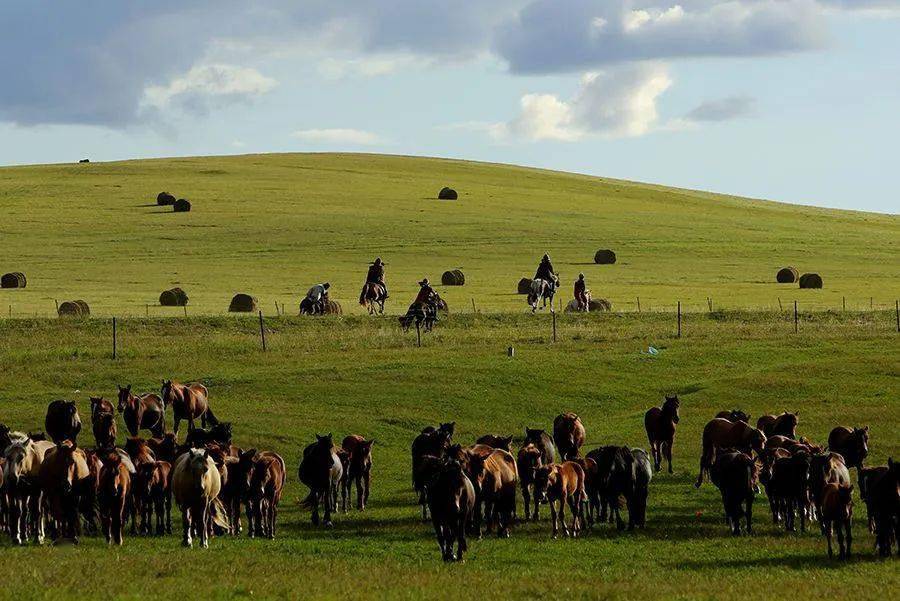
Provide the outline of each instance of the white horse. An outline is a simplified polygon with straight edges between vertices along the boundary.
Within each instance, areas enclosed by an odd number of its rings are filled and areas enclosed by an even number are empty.
[[[542,301],[542,310],[546,308],[549,300],[551,312],[553,312],[553,300],[558,283],[558,277],[554,276],[555,281],[551,282],[541,279],[534,279],[531,283],[530,291],[527,297],[527,303],[531,306],[533,314],[537,309],[538,302]]]
[[[228,525],[224,507],[218,497],[222,485],[221,476],[207,449],[192,449],[178,457],[172,474],[172,487],[176,502],[182,511],[184,532],[183,546],[192,547],[192,535],[198,537],[203,548],[208,548],[210,528],[213,522],[228,530]]]

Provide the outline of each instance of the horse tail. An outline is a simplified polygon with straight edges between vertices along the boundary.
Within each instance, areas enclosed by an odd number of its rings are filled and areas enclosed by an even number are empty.
[[[207,401],[206,418],[208,422],[212,425],[218,425],[220,422],[213,413],[213,412]]]
[[[211,502],[211,516],[214,524],[227,532],[231,529],[226,509],[221,500],[217,497]]]
[[[366,305],[366,298],[368,286],[368,284],[367,284],[363,286],[359,299],[359,303],[362,307]]]
[[[316,496],[312,488],[306,498],[300,501],[300,507],[307,508],[311,507]]]

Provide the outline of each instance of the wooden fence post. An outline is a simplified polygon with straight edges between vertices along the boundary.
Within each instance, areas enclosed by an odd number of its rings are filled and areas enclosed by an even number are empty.
[[[783,308],[782,303],[780,299],[780,297],[778,297],[779,310],[782,311],[783,311]]]
[[[265,352],[267,349],[265,334],[263,316],[261,309],[258,313],[259,317],[259,323],[261,339],[262,349]]]
[[[55,299],[56,311],[58,315],[59,309],[59,304],[58,299]]]
[[[637,309],[639,314],[641,312],[641,308],[640,299],[641,298],[637,297]]]
[[[897,331],[900,332],[900,300],[895,300],[896,322]]]
[[[798,307],[796,299],[794,302],[794,319],[795,333],[798,333]]]
[[[557,340],[557,329],[556,316],[556,312],[552,312],[552,324],[553,340],[554,344]]]
[[[842,309],[845,313],[846,309],[846,300],[845,296],[842,296]]]
[[[182,305],[183,307],[183,311],[184,317],[187,317],[187,307],[186,305]]]
[[[112,317],[112,358],[115,360],[117,357],[117,321],[116,317]]]
[[[473,296],[471,299],[472,309],[473,307],[473,313],[477,313],[475,301]]]
[[[416,321],[417,341],[417,346],[421,348],[421,336],[420,325],[418,321]]]
[[[682,302],[678,301],[677,306],[677,337],[680,338],[682,331],[682,320],[681,303]]]

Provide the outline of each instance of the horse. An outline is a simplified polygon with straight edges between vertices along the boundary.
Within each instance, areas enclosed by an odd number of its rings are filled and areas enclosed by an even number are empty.
[[[868,528],[870,533],[875,534],[875,508],[872,502],[870,492],[877,482],[889,472],[888,466],[876,466],[874,467],[865,467],[859,470],[858,478],[861,500],[866,504],[868,519]]]
[[[412,471],[414,475],[417,468],[417,463],[420,458],[427,455],[438,457],[443,457],[450,446],[455,428],[455,422],[441,423],[438,428],[429,426],[422,430],[420,434],[414,439],[411,447],[412,463]]]
[[[285,463],[281,456],[272,452],[263,451],[255,454],[249,478],[247,496],[247,502],[248,518],[248,532],[251,537],[258,536],[264,536],[270,539],[275,539],[277,515],[277,507],[281,500],[286,477],[286,468]]]
[[[123,545],[124,531],[128,502],[132,492],[132,481],[131,474],[119,453],[111,452],[102,459],[103,465],[100,471],[99,478],[98,500],[103,530],[107,544]]]
[[[153,453],[157,460],[174,463],[177,457],[181,452],[174,433],[168,432],[160,438],[152,438],[147,441],[147,445]]]
[[[229,422],[219,422],[209,428],[195,428],[189,430],[185,440],[185,446],[193,448],[202,448],[210,444],[217,444],[226,447],[230,447],[232,443],[233,433],[233,425]]]
[[[428,503],[437,540],[444,561],[463,561],[464,552],[468,550],[466,538],[466,526],[470,521],[474,511],[476,497],[473,484],[464,472],[463,468],[456,460],[440,464],[429,485]],[[457,553],[453,552],[453,543],[457,542]]]
[[[700,472],[694,487],[698,488],[702,485],[703,477],[715,460],[716,448],[730,448],[748,453],[754,451],[761,453],[766,445],[766,435],[759,430],[750,426],[744,421],[732,422],[723,418],[715,418],[706,424],[703,431],[702,444],[702,452],[700,462]]]
[[[643,527],[646,525],[646,515],[649,492],[649,484],[652,479],[653,471],[649,456],[643,449],[637,448],[631,450],[634,461],[634,483],[632,504],[629,507],[630,527],[636,526]]]
[[[406,332],[414,325],[423,326],[425,332],[431,332],[435,324],[438,320],[438,312],[443,302],[438,294],[434,292],[428,301],[415,301],[409,307],[405,315],[399,317],[398,320],[404,332]]]
[[[112,413],[97,413],[92,419],[92,427],[93,433],[96,443],[97,450],[108,450],[115,447],[117,435],[117,427],[115,417]]]
[[[90,474],[84,451],[78,448],[70,441],[65,441],[47,450],[41,464],[38,476],[44,499],[44,503],[50,515],[59,526],[53,533],[56,541],[62,538],[70,538],[76,545],[81,533],[81,523],[79,517],[79,511],[85,488],[91,486],[89,478]]]
[[[742,518],[746,518],[746,530],[748,534],[752,533],[752,507],[758,486],[758,466],[749,455],[735,449],[722,449],[715,458],[715,462],[710,466],[710,478],[720,491],[727,520],[734,536],[739,536],[742,532]]]
[[[811,455],[810,468],[810,478],[809,487],[811,498],[817,515],[821,517],[825,485],[833,483],[843,487],[851,484],[850,474],[842,456],[833,452]]]
[[[527,297],[527,303],[531,308],[533,313],[536,313],[538,302],[542,302],[541,310],[546,309],[549,300],[550,307],[550,311],[553,312],[553,300],[559,284],[558,276],[554,276],[553,282],[542,279],[536,279],[532,280]]]
[[[82,424],[76,405],[74,401],[61,400],[55,400],[49,404],[45,420],[45,429],[53,442],[59,444],[66,440],[77,443],[77,437],[81,430]]]
[[[371,479],[372,457],[372,448],[375,442],[374,440],[368,440],[358,435],[348,435],[343,439],[341,447],[349,453],[348,468],[345,475],[345,482],[342,492],[342,503],[346,508],[346,500],[350,493],[351,487],[355,482],[357,493],[357,510],[364,510],[368,501]]]
[[[376,282],[367,282],[362,289],[359,300],[360,305],[367,308],[369,315],[377,314],[381,316],[384,312],[384,307],[387,296],[384,286]]]
[[[766,449],[760,456],[760,462],[759,481],[764,485],[769,503],[773,519],[773,523],[777,525],[784,516],[782,514],[782,504],[777,496],[779,482],[772,482],[776,461],[783,458],[788,458],[792,456],[791,452],[784,448],[770,448],[768,444]]]
[[[801,533],[806,531],[806,520],[809,516],[811,457],[807,452],[799,452],[796,454],[775,459],[766,493],[770,494],[770,506],[774,503],[778,513],[782,517],[786,531],[795,531],[795,518],[799,513]]]
[[[152,521],[154,514],[156,519],[156,534],[161,535],[172,532],[171,516],[172,494],[170,477],[172,470],[172,464],[166,461],[154,461],[140,464],[133,482],[133,492],[135,509],[141,519],[140,531],[145,534],[150,534],[152,530]]]
[[[680,402],[677,395],[672,396],[666,395],[665,400],[661,407],[652,407],[645,414],[644,422],[656,471],[660,472],[663,455],[668,463],[668,473],[672,474],[672,450],[676,428],[680,418],[679,413]]]
[[[552,438],[547,432],[541,429],[533,429],[525,427],[525,438],[523,446],[529,443],[534,444],[541,452],[541,458],[543,465],[549,465],[556,462],[556,449]]]
[[[750,420],[750,415],[739,409],[734,409],[729,411],[721,411],[714,417],[721,419],[726,419],[732,422],[742,421],[749,424]]]
[[[192,449],[178,458],[172,473],[171,486],[176,502],[181,509],[183,522],[183,546],[190,548],[193,544],[192,534],[199,538],[202,548],[208,548],[211,522],[227,530],[229,526],[222,502],[218,498],[222,485],[221,476],[208,450]]]
[[[873,514],[875,518],[876,545],[880,556],[887,557],[892,554],[892,546],[895,542],[897,546],[897,554],[900,555],[900,465],[889,458],[886,472],[880,477],[871,482],[866,491],[867,504],[873,508]]]
[[[569,460],[579,456],[579,449],[584,444],[585,438],[585,429],[581,420],[576,414],[569,412],[559,415],[554,419],[553,428],[553,439],[559,452],[563,460]]]
[[[650,463],[642,463],[647,454],[641,450],[645,457],[636,457],[637,453],[624,446],[605,446],[588,452],[587,457],[596,463],[596,480],[594,505],[600,505],[599,521],[615,521],[618,530],[623,530],[626,526],[621,517],[619,501],[620,497],[624,497],[629,514],[628,530],[632,530],[637,525],[641,525],[646,511],[646,494],[649,483],[649,478],[643,469]]]
[[[498,537],[509,537],[510,533],[509,529],[516,511],[516,491],[518,480],[518,474],[515,460],[509,452],[501,450],[493,450],[486,458],[476,454],[470,457],[471,470],[477,481],[472,481],[476,491],[476,506],[484,507],[482,511],[476,511],[475,528],[480,537],[481,531],[480,515],[484,515],[487,526],[487,532],[490,533],[495,525]]]
[[[42,491],[39,485],[39,476],[41,465],[48,450],[55,447],[54,443],[47,441],[34,442],[27,438],[23,439],[16,438],[5,450],[4,457],[5,461],[3,479],[9,507],[9,516],[8,523],[13,544],[23,545],[29,531],[33,533],[37,543],[43,542],[44,534],[44,521],[41,514],[42,502]]]
[[[576,538],[584,525],[584,507],[586,499],[584,470],[580,464],[572,461],[566,461],[561,464],[554,464],[538,468],[535,475],[535,489],[538,496],[550,506],[552,525],[552,535],[554,539],[558,537],[560,522],[562,526],[564,536]],[[565,508],[568,503],[572,514],[571,531],[565,523]]]
[[[853,486],[849,484],[828,483],[824,488],[822,494],[822,528],[827,540],[829,558],[833,558],[832,533],[836,525],[840,559],[849,559],[851,555],[852,537],[851,525],[852,521],[852,496]]]
[[[299,315],[320,315],[325,313],[325,303],[324,299],[317,302],[312,301],[308,297],[304,297],[299,304]]]
[[[796,439],[796,430],[798,423],[799,412],[784,412],[778,416],[772,415],[764,415],[758,418],[757,423],[757,429],[761,430],[767,437],[777,435],[781,435],[792,439]]]
[[[487,434],[477,439],[476,443],[486,445],[496,449],[504,450],[510,453],[513,436],[504,437],[493,434]]]
[[[319,505],[324,504],[324,527],[333,527],[331,515],[337,508],[337,500],[338,486],[343,474],[343,469],[335,449],[331,433],[325,436],[316,435],[316,442],[310,444],[305,447],[298,471],[298,479],[310,489],[310,493],[304,501],[304,505],[312,508],[311,521],[313,525],[319,526]]]
[[[828,450],[841,454],[844,459],[847,466],[850,467],[862,468],[865,459],[868,453],[868,425],[862,428],[838,426],[831,431],[828,438]]]
[[[422,455],[415,465],[415,469],[413,473],[413,484],[415,492],[418,493],[418,503],[422,509],[422,519],[427,520],[427,514],[429,506],[429,488],[435,477],[447,461],[445,457],[438,457],[431,455]]]
[[[113,405],[102,397],[90,397],[91,417],[92,421],[100,414],[106,413],[113,414],[115,413],[115,409]]]
[[[540,500],[539,495],[535,489],[535,479],[537,471],[543,466],[541,450],[530,442],[521,447],[518,452],[516,461],[523,501],[525,520],[539,520],[539,510]],[[530,507],[533,498],[533,513]]]
[[[189,430],[195,429],[194,420],[200,417],[201,427],[206,428],[207,422],[214,426],[220,421],[215,417],[209,405],[207,388],[198,382],[185,385],[171,380],[164,380],[162,384],[161,395],[164,408],[172,405],[174,417],[173,432],[177,435],[181,419],[186,419],[189,424]]]
[[[138,436],[140,429],[145,429],[150,431],[154,437],[161,437],[165,430],[165,406],[162,400],[157,394],[149,393],[138,396],[131,393],[131,384],[124,388],[118,385],[118,410],[122,415],[128,431],[131,436]]]

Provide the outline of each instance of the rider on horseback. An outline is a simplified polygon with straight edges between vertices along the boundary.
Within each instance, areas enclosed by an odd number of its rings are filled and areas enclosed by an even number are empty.
[[[310,288],[307,293],[306,298],[311,307],[313,307],[320,313],[324,313],[325,306],[328,301],[328,291],[330,287],[330,282],[324,282],[326,283],[317,284]]]
[[[388,289],[385,280],[384,264],[379,256],[377,257],[373,263],[369,267],[366,279],[366,283],[372,283],[379,284],[383,289],[384,299],[388,299]]]
[[[419,282],[420,290],[413,304],[421,303],[427,305],[432,305],[436,291],[432,288],[428,279],[425,278]]]
[[[550,260],[549,254],[545,253],[542,258],[534,277],[535,280],[543,280],[549,283],[551,287],[555,289],[557,281],[556,275]]]
[[[580,273],[574,285],[574,295],[577,305],[579,311],[588,312],[589,310],[589,292],[586,288],[585,273]]]

